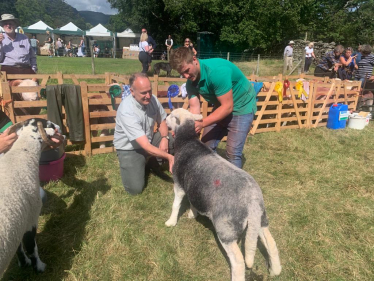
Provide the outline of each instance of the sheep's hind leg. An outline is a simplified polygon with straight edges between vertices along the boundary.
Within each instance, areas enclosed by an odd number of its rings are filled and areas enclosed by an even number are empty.
[[[270,232],[268,227],[262,227],[260,233],[259,232],[261,241],[267,250],[269,257],[269,268],[270,276],[274,276],[279,275],[281,271],[281,267],[278,250],[275,242]]]
[[[17,250],[18,264],[21,267],[26,267],[31,265],[31,261],[27,256],[24,251],[21,243],[18,248]]]
[[[188,213],[188,218],[191,219],[196,218],[198,214],[198,213],[195,207],[192,206],[192,204],[190,204],[190,209]]]
[[[220,241],[222,245],[225,250],[228,257],[230,261],[231,267],[231,280],[234,281],[244,281],[245,279],[245,268],[244,259],[239,247],[235,240],[234,242],[228,243],[224,243]]]
[[[36,272],[44,272],[46,265],[41,261],[39,257],[37,245],[35,240],[36,234],[36,227],[32,227],[32,230],[25,233],[23,237],[23,244],[27,254],[30,257],[32,266]]]
[[[182,200],[185,194],[184,190],[177,184],[174,184],[174,191],[175,195],[173,204],[172,208],[172,212],[170,217],[168,221],[165,222],[165,225],[168,226],[174,226],[177,224],[178,216],[181,205]]]
[[[245,262],[248,268],[252,269],[254,261],[254,259],[257,247],[257,241],[259,234],[260,228],[261,226],[259,218],[253,218],[248,220],[248,224],[245,239]]]

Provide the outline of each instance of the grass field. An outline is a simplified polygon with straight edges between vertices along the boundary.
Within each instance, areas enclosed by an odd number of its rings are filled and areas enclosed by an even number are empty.
[[[92,74],[91,58],[85,57],[72,58],[58,57],[51,58],[44,56],[38,56],[37,60],[39,69],[39,73],[46,74],[55,73],[59,71],[66,74],[76,73],[77,74]],[[140,72],[142,69],[140,62],[138,60],[122,59],[98,58],[95,61],[95,74],[102,74],[106,72],[113,72],[123,74],[131,74],[135,72]],[[282,60],[261,60],[260,62],[259,75],[264,76],[273,75],[277,75],[283,71],[283,64]],[[242,70],[245,75],[250,76],[255,70],[258,62],[235,62],[236,65]],[[172,76],[179,77],[179,75],[174,69],[172,72]],[[165,76],[167,73],[161,70],[160,76]],[[158,62],[160,61],[153,61],[153,64]],[[152,72],[148,73],[152,75]]]
[[[169,217],[173,200],[173,178],[162,179],[150,172],[146,190],[139,196],[130,196],[124,190],[121,183],[118,161],[114,152],[90,157],[72,156],[65,160],[65,175],[61,180],[44,185],[49,198],[41,213],[37,239],[41,259],[48,265],[45,273],[37,275],[30,268],[20,269],[15,258],[1,280],[41,280],[45,281],[64,280],[86,280],[193,281],[208,280],[221,281],[230,279],[230,268],[227,260],[218,246],[213,226],[204,216],[191,221],[183,211],[176,227],[168,228],[163,224]],[[245,161],[243,169],[252,175],[262,187],[272,234],[278,246],[283,269],[281,275],[271,280],[374,280],[374,192],[373,153],[374,121],[361,131],[351,129],[331,130],[324,128],[283,131],[279,133],[262,133],[250,138],[244,149]],[[41,73],[50,73],[50,66],[65,73],[87,73],[83,65],[87,58],[44,58],[39,60]],[[257,251],[253,271],[246,270],[246,280],[270,280],[261,251]],[[136,68],[140,70],[140,62],[133,61],[98,59],[111,69],[101,70],[125,73]],[[77,70],[66,69],[57,63],[53,66],[48,63],[58,59]],[[238,66],[245,71],[252,68],[244,63]],[[220,154],[225,150],[225,143],[221,143]]]

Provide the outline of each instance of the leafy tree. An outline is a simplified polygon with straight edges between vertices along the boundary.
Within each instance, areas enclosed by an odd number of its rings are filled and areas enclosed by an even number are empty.
[[[374,12],[374,0],[244,0],[111,0],[107,0],[113,7],[118,9],[120,13],[119,17],[135,31],[139,31],[142,26],[146,27],[153,37],[162,42],[168,34],[172,35],[176,42],[183,42],[183,38],[188,37],[195,41],[197,31],[208,31],[213,32],[217,50],[241,51],[251,46],[261,52],[281,52],[289,39],[303,39],[307,32],[309,40],[342,43],[342,44],[355,46],[359,43],[373,43],[374,25],[372,19]]]
[[[0,15],[5,14],[11,14],[15,16],[16,18],[18,17],[18,13],[15,7],[15,4],[17,0],[0,0]]]

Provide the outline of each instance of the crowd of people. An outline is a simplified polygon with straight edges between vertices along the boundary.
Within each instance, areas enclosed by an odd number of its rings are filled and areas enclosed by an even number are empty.
[[[363,45],[360,45],[356,51],[351,47],[344,48],[342,45],[338,45],[332,50],[325,53],[317,63],[314,72],[314,76],[321,77],[338,78],[342,80],[355,80],[362,81],[362,87],[366,81],[373,81],[374,77],[372,74],[374,66],[374,56],[372,53],[372,47],[367,44]],[[314,53],[314,45],[311,41],[305,48],[305,61],[304,72],[309,74],[309,69],[316,57]],[[284,51],[285,63],[288,69],[292,68],[294,41],[290,41]]]

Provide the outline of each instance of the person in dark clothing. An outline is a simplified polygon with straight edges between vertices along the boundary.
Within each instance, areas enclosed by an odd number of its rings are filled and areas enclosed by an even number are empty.
[[[154,50],[156,47],[156,43],[154,39],[148,34],[146,29],[144,28],[142,28],[142,33],[146,33],[148,36],[147,43],[148,41],[149,48],[149,52],[148,50],[149,56],[148,56],[149,58],[149,67],[151,66],[152,60],[152,54]]]

